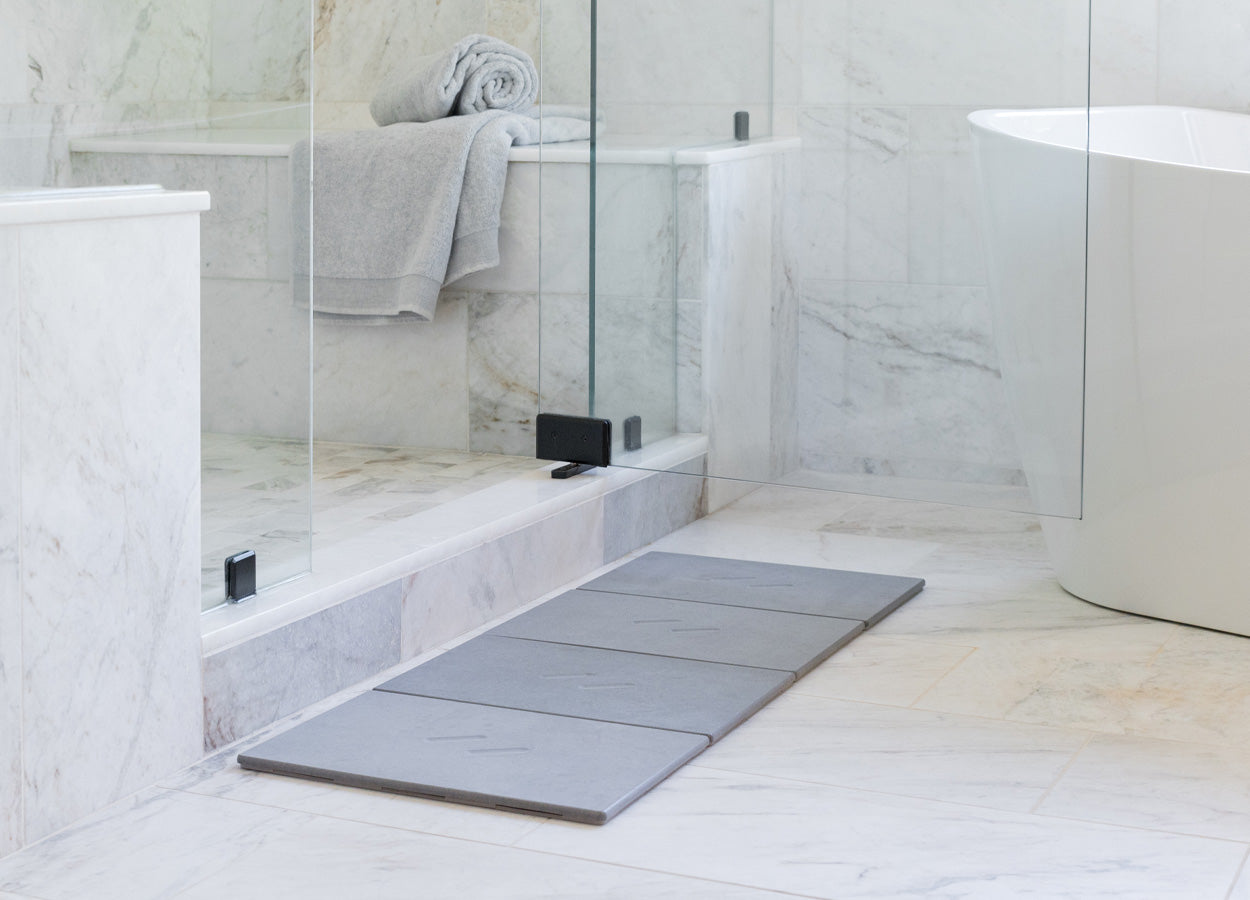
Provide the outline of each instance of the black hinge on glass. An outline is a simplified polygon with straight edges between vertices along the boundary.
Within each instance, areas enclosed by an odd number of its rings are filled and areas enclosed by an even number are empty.
[[[586,417],[549,414],[539,414],[537,418],[536,455],[538,459],[564,461],[569,464],[552,470],[552,477],[562,479],[585,472],[592,468],[611,465],[611,420]]]
[[[226,597],[228,601],[236,603],[253,597],[256,593],[256,553],[250,550],[232,555],[225,560],[225,579]]]

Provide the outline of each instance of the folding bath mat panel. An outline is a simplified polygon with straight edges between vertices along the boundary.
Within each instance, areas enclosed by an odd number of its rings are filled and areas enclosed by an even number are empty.
[[[921,579],[652,551],[521,615],[239,755],[245,768],[385,791],[602,824],[737,726],[825,659],[924,589]]]

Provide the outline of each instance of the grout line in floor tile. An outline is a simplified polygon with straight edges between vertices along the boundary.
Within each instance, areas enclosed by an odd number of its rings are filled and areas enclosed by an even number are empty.
[[[1064,778],[1075,763],[1080,754],[1084,752],[1097,734],[1091,731],[1087,733],[1085,739],[1061,769],[1054,779],[1029,811],[1034,814],[1038,814],[1041,807],[1051,794],[1060,781]]]
[[[748,883],[706,878],[668,870],[631,865],[599,859],[518,846],[515,845],[545,825],[562,820],[543,817],[512,842],[496,842],[343,816],[317,812],[239,798],[200,794],[180,788],[164,789],[167,794],[186,794],[199,798],[275,810],[285,813],[344,822],[408,834],[418,834],[439,839],[554,858],[569,859],[613,868],[668,876],[698,882],[759,890],[787,897],[803,898],[807,900],[824,900],[819,895],[801,894]],[[193,885],[181,890],[180,894],[192,889]],[[204,880],[213,877],[219,873],[210,873]],[[586,829],[605,827],[586,825]],[[444,801],[428,800],[430,804]],[[409,798],[417,802],[423,798]]]
[[[1250,857],[1250,845],[1248,845],[1246,853],[1243,857],[1240,865],[1235,873],[1229,888],[1225,895],[1225,900],[1233,900],[1233,893],[1246,871],[1247,861]]]

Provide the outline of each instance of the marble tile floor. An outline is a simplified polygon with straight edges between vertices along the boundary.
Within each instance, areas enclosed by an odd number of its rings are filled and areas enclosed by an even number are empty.
[[[595,827],[245,772],[232,761],[240,749],[381,682],[398,668],[293,716],[94,816],[0,862],[0,898],[8,900],[79,898],[732,898],[1201,898],[1250,900],[1250,756],[1250,640],[1128,615],[1085,604],[1061,591],[1048,568],[1036,519],[1026,515],[785,489],[763,489],[645,548],[923,576],[927,590],[605,826]]]
[[[307,442],[253,436],[206,433],[202,434],[202,511],[203,547],[201,576],[205,609],[218,604],[224,598],[223,559],[249,548],[257,553],[259,584],[274,584],[308,570],[311,540],[319,548],[431,511],[441,505],[548,464],[531,458],[452,450],[314,442],[311,493]]]

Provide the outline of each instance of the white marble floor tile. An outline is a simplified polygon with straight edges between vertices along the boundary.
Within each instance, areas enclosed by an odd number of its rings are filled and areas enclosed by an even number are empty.
[[[1086,733],[786,693],[703,754],[693,763],[697,766],[910,796],[1021,811],[1032,809],[1087,740]]]
[[[692,767],[680,771],[623,815],[599,830],[548,821],[517,845],[572,856],[794,892],[807,896],[851,900],[855,898],[1003,898],[1027,896],[1089,900],[1096,898],[1222,898],[1236,875],[1246,846],[1238,843],[1055,820],[1036,816]]]
[[[225,801],[151,789],[112,806],[77,825],[0,861],[0,889],[52,900],[173,897],[219,869],[231,866],[263,846],[282,821],[296,814],[273,808]]]
[[[934,543],[800,531],[789,529],[755,526],[706,518],[698,521],[655,542],[648,549],[745,559],[779,563],[923,577],[923,560],[938,547]]]
[[[1036,811],[1042,814],[1250,842],[1250,759],[1242,746],[1228,747],[1127,736],[1096,736],[1079,755]]]
[[[1243,862],[1242,872],[1234,886],[1227,896],[1226,900],[1250,900],[1250,867],[1247,862]]]
[[[326,900],[346,898],[451,900],[455,898],[535,898],[634,897],[763,898],[769,893],[726,885],[701,883],[681,877],[427,835],[335,818],[168,791],[147,796],[107,819],[74,828],[0,863],[0,884],[45,900],[142,900],[173,897],[200,900],[232,898]]]
[[[860,636],[827,660],[792,687],[790,693],[905,707],[910,706],[972,652],[975,648],[884,636],[868,633]]]
[[[221,769],[183,788],[186,792],[282,809],[292,810],[417,832],[460,838],[508,846],[538,825],[540,820],[532,816],[345,787],[317,781],[247,771],[237,765],[235,750]]]

